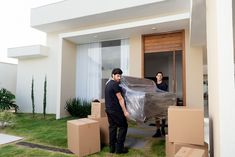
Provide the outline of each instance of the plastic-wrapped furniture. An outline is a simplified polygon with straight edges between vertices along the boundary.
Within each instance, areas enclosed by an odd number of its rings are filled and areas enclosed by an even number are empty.
[[[167,115],[167,111],[169,106],[173,106],[176,105],[176,94],[162,91],[156,87],[156,85],[154,81],[147,79],[124,76],[123,75],[120,85],[122,87],[123,91],[123,95],[126,102],[126,106],[129,113],[131,119],[140,122],[144,122],[151,118],[165,118]]]

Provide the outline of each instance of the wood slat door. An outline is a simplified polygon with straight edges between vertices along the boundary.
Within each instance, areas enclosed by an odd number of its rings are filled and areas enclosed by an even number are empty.
[[[165,34],[155,35],[147,35],[143,37],[144,51],[144,53],[163,52],[166,51],[173,51],[182,50],[183,48],[183,44],[182,40],[183,40],[182,32],[176,32],[174,33]]]

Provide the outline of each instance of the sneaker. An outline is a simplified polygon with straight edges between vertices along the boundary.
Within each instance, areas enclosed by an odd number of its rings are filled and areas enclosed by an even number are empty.
[[[152,123],[150,123],[149,126],[156,126],[156,124]]]
[[[165,136],[166,132],[165,134],[165,129],[161,129],[161,132],[162,136]]]
[[[116,154],[124,154],[128,153],[128,149],[126,148],[122,148],[124,149],[118,150],[117,149]]]
[[[160,129],[157,129],[156,133],[151,137],[155,137],[153,138],[157,137],[161,137],[161,133]]]

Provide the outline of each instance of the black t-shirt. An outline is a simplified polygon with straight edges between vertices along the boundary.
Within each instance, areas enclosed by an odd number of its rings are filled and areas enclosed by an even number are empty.
[[[156,83],[157,88],[164,91],[168,91],[168,85],[164,82],[163,81],[159,84]]]
[[[111,111],[122,112],[122,110],[117,97],[116,94],[117,93],[119,92],[122,93],[122,90],[120,86],[119,87],[119,83],[114,81],[115,80],[111,80],[106,84],[105,89],[105,101],[106,109],[107,111]]]

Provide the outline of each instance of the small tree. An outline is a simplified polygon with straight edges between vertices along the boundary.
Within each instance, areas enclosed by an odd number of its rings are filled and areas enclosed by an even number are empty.
[[[45,75],[44,86],[44,92],[43,105],[43,114],[45,119],[46,113],[46,101],[47,97],[46,99],[47,95],[46,97],[47,91],[47,78]]]
[[[34,118],[35,115],[35,109],[34,96],[34,78],[32,77],[31,89],[31,93],[32,107],[32,112]]]

